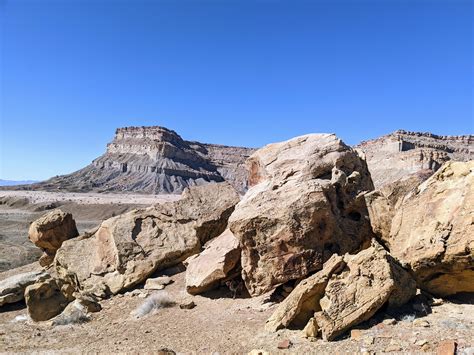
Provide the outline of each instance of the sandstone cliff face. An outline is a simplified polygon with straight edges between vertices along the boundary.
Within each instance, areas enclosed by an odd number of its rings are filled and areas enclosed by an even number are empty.
[[[466,161],[474,159],[474,136],[470,135],[458,136],[440,136],[428,133],[409,132],[401,130],[373,140],[362,142],[355,147],[364,152],[374,185],[378,189],[386,185],[394,182],[409,175],[423,171],[434,172],[440,168],[442,164],[450,160],[459,161]]]
[[[69,191],[131,191],[149,193],[180,193],[188,186],[202,185],[209,182],[218,182],[229,181],[241,194],[247,190],[247,174],[243,164],[254,150],[250,148],[233,147],[185,141],[174,131],[161,127],[129,127],[117,129],[116,134],[112,142],[108,144],[106,153],[93,161],[90,165],[72,174],[56,177],[42,183],[31,185],[26,188],[39,189],[63,189]]]

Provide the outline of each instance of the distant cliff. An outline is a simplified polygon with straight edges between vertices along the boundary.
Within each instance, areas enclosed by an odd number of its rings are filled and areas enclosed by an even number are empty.
[[[58,176],[44,182],[22,187],[26,189],[59,190],[80,192],[97,191],[128,191],[158,194],[163,193],[180,193],[185,187],[213,182],[229,181],[241,194],[247,190],[247,174],[243,163],[254,150],[250,148],[234,147],[187,141],[183,140],[176,132],[163,127],[155,126],[151,127],[127,127],[117,129],[113,141],[107,145],[106,153],[81,170],[68,175]]]
[[[474,135],[450,136],[441,136],[429,133],[410,132],[401,130],[389,134],[373,140],[362,142],[355,147],[361,150],[365,153],[368,165],[375,187],[379,188],[385,185],[412,174],[420,172],[428,173],[436,171],[443,163],[449,160],[466,161],[474,159]]]

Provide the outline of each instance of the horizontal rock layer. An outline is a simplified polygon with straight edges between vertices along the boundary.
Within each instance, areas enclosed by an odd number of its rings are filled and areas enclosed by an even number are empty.
[[[362,142],[356,147],[365,153],[370,173],[375,186],[378,189],[386,185],[394,182],[409,175],[423,171],[433,172],[439,169],[443,163],[451,160],[458,161],[466,161],[474,159],[474,135],[450,136],[440,136],[429,133],[409,132],[400,130],[373,140]]]
[[[181,193],[186,187],[204,184],[208,182],[218,182],[229,181],[241,194],[247,190],[247,174],[243,164],[247,157],[251,155],[254,150],[250,148],[234,147],[193,142],[183,140],[176,132],[159,126],[152,127],[129,127],[117,129],[115,137],[112,142],[108,144],[106,153],[84,168],[69,175],[58,176],[44,182],[20,187],[28,189],[53,190],[62,190],[79,192],[96,191],[131,191],[149,193]]]

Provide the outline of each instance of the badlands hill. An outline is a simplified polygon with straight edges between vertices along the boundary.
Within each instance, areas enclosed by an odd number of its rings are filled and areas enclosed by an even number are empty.
[[[113,141],[107,145],[106,153],[94,160],[91,164],[80,170],[68,175],[58,176],[44,182],[22,187],[26,189],[55,191],[60,190],[75,192],[137,192],[158,194],[167,193],[180,193],[188,186],[200,185],[210,182],[219,182],[228,181],[240,192],[244,192],[246,188],[246,173],[243,163],[252,154],[255,149],[202,143],[183,140],[176,132],[163,127],[154,126],[152,127],[127,127],[117,129]]]
[[[256,149],[202,143],[183,140],[176,132],[163,127],[127,127],[118,129],[112,142],[107,145],[106,153],[81,170],[68,175],[58,176],[44,182],[10,188],[16,189],[74,192],[133,192],[158,194],[167,193],[180,194],[187,186],[202,185],[208,182],[229,182],[241,194],[247,190],[247,174],[244,162]],[[409,132],[400,130],[376,139],[362,142],[355,147],[365,153],[369,170],[376,189],[416,173],[421,174],[424,180],[448,160],[465,161],[474,159],[474,135],[454,136],[440,136],[428,133]]]

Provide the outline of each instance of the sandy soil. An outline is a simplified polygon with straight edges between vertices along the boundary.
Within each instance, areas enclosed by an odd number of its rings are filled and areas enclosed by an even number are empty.
[[[150,205],[170,201],[178,200],[181,195],[155,195],[133,194],[80,193],[57,192],[35,191],[0,191],[0,198],[5,198],[12,197],[17,199],[22,198],[28,199],[30,204],[37,204],[53,202],[67,202],[81,204],[127,204]]]
[[[299,330],[282,330],[275,333],[264,332],[264,321],[270,316],[276,305],[266,308],[262,298],[231,298],[229,291],[223,288],[201,296],[189,296],[184,290],[184,271],[171,277],[175,282],[164,289],[177,304],[192,300],[197,306],[192,310],[180,309],[177,305],[159,310],[140,319],[134,318],[130,313],[146,300],[142,296],[149,294],[145,289],[126,293],[101,302],[103,310],[93,314],[90,322],[77,325],[53,326],[48,322],[34,323],[27,321],[15,322],[15,317],[27,314],[24,305],[19,303],[0,312],[0,349],[7,352],[56,352],[67,353],[87,352],[116,353],[121,352],[150,353],[165,348],[171,349],[179,353],[247,353],[253,349],[262,349],[272,353],[326,354],[335,353],[436,353],[439,344],[446,340],[458,342],[458,354],[472,354],[474,350],[474,305],[446,302],[429,310],[427,314],[420,314],[415,318],[416,301],[394,317],[380,312],[374,320],[359,327],[361,334],[360,339],[351,339],[349,335],[340,340],[329,343],[319,339],[314,341],[303,338]],[[281,350],[276,347],[283,339],[289,339],[293,345],[287,350]],[[395,324],[384,324],[382,319],[392,319]],[[420,319],[427,322],[419,325]]]

